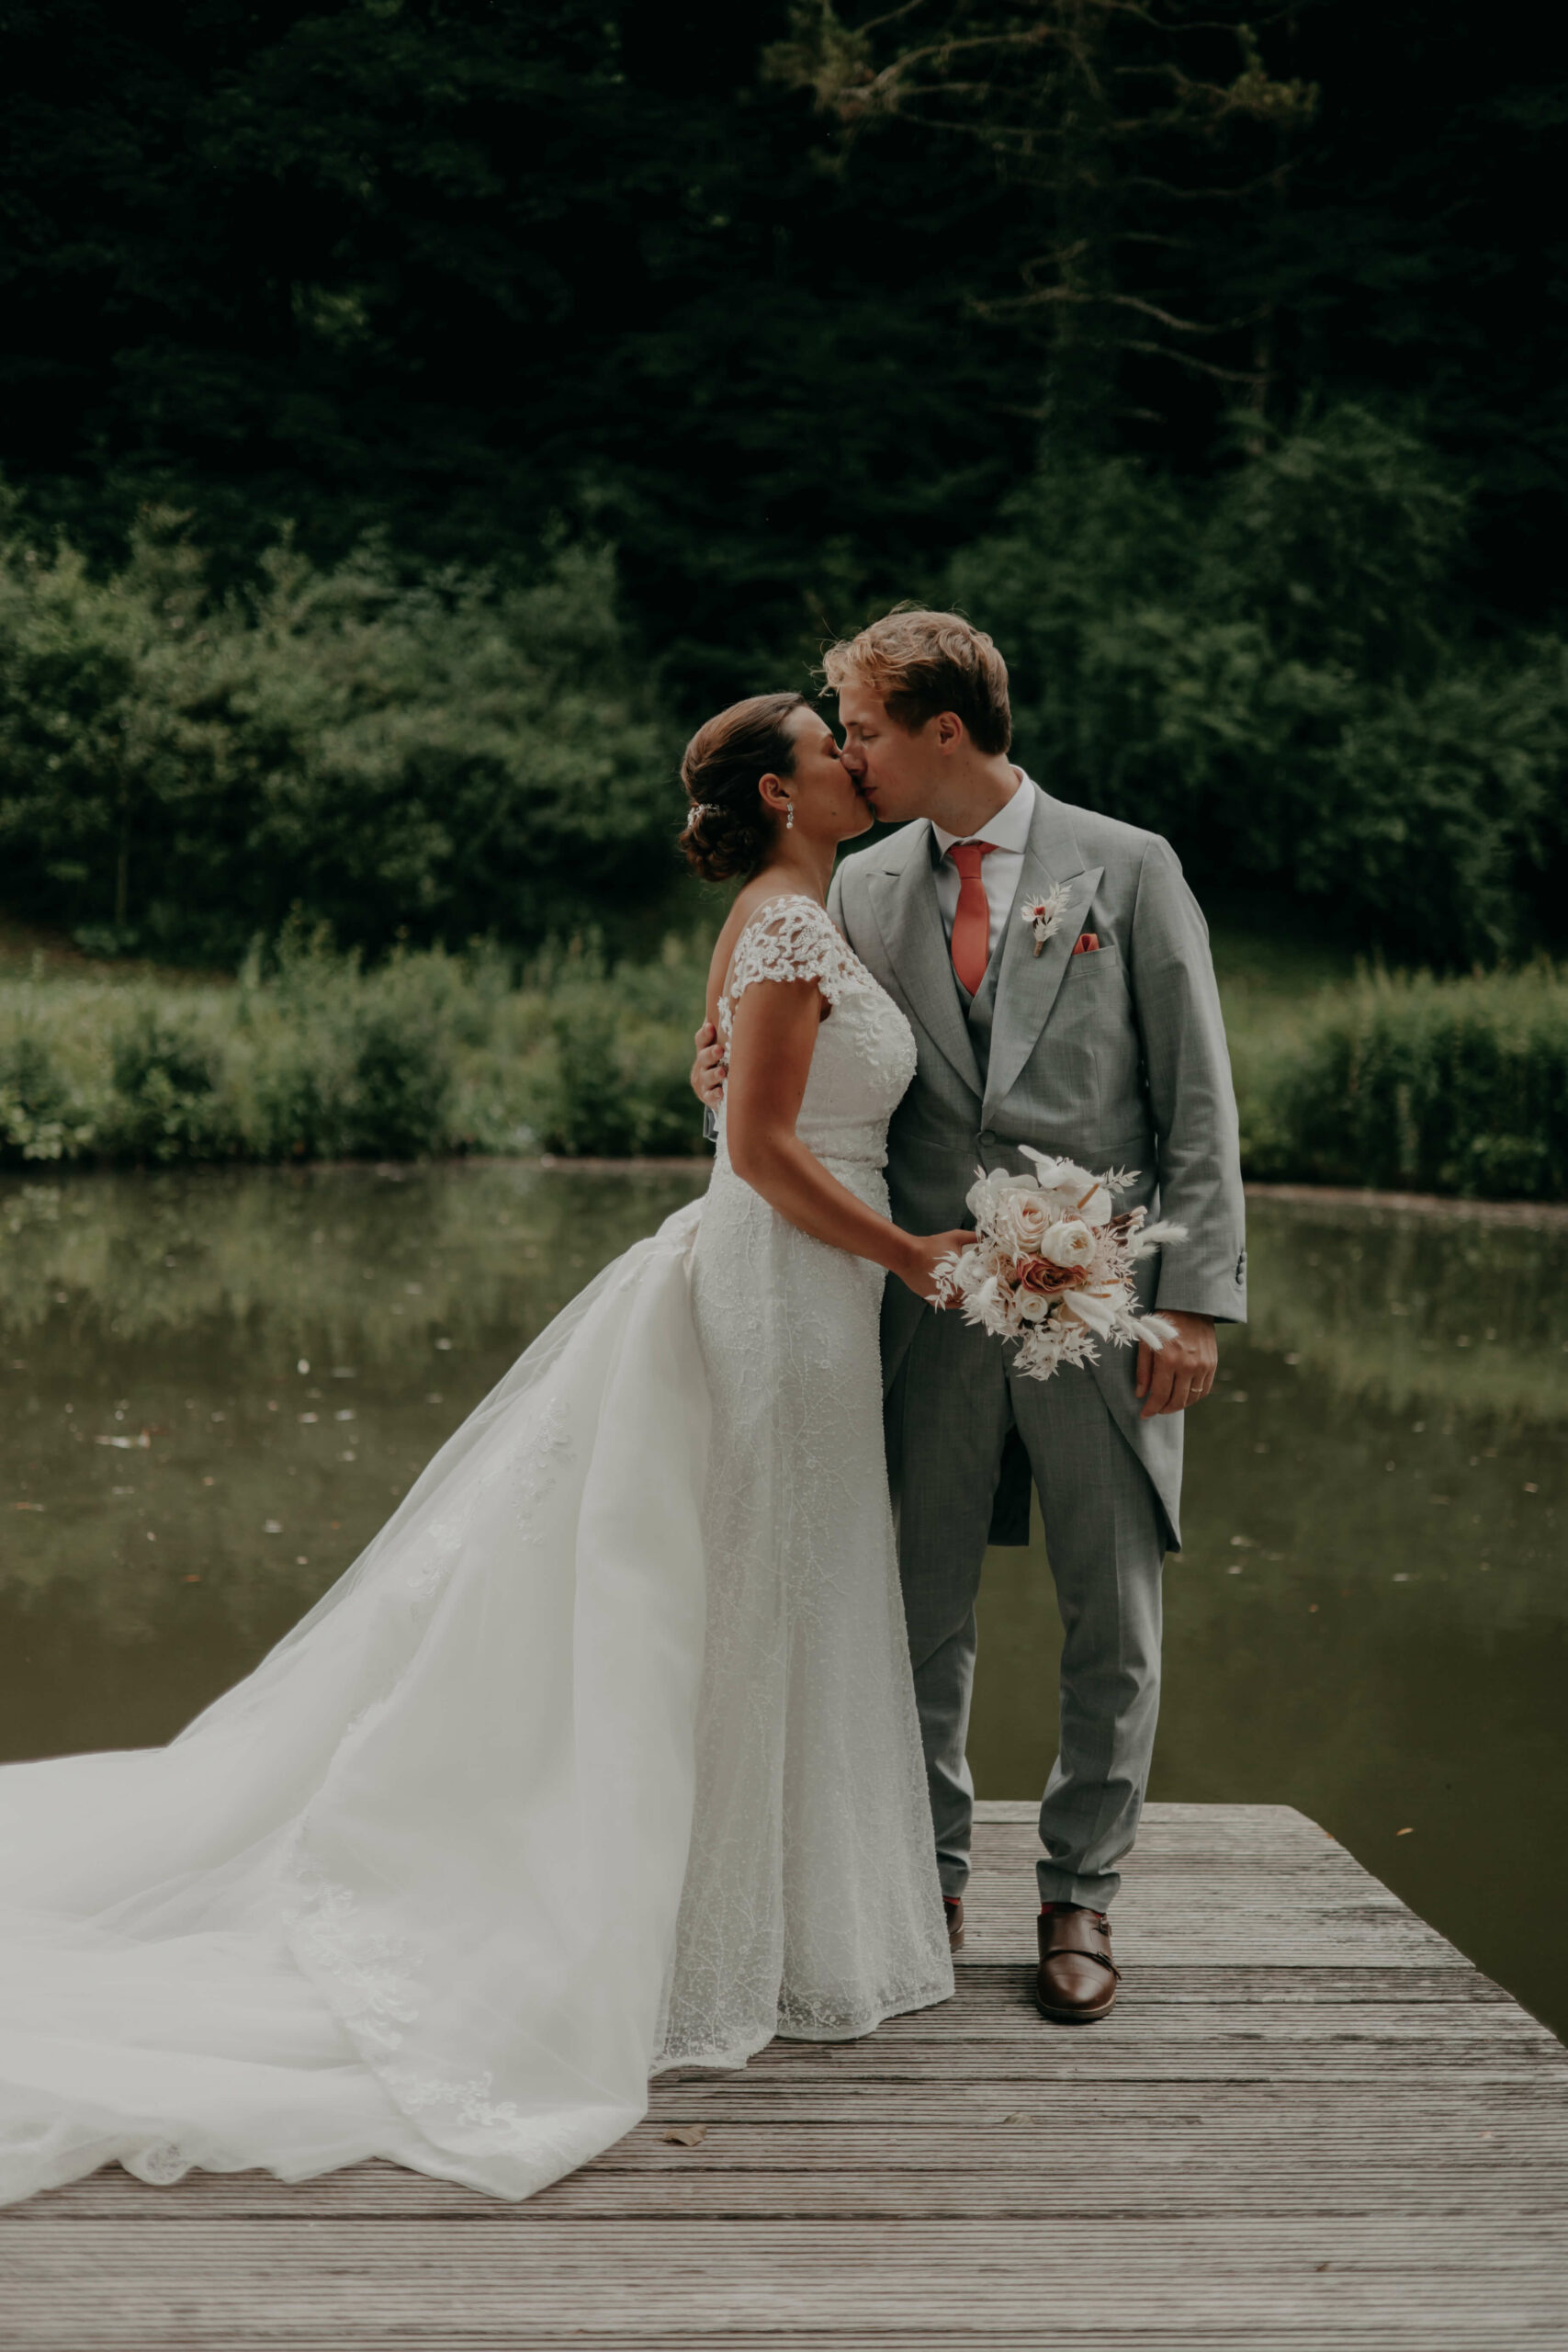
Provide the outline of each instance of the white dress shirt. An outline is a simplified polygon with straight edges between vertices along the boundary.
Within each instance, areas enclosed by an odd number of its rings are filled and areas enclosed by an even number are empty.
[[[961,877],[946,853],[955,842],[971,841],[994,845],[979,868],[989,911],[988,959],[993,959],[1021,878],[1022,865],[1034,812],[1034,790],[1024,771],[1014,769],[1020,783],[1010,799],[983,828],[969,835],[953,835],[933,823],[932,831],[942,855],[933,876],[939,908],[949,942],[957,910]]]

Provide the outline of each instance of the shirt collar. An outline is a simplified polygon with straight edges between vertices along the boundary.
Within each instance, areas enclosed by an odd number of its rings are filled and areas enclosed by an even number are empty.
[[[959,835],[948,832],[933,823],[931,829],[940,860],[956,842],[972,840],[1019,854],[1026,849],[1034,811],[1034,786],[1024,771],[1015,768],[1020,786],[987,823],[972,834]]]

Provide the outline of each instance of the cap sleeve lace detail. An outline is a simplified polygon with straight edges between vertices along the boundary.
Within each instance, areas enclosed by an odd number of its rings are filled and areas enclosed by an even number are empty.
[[[734,1007],[747,988],[758,981],[814,980],[829,1006],[834,1005],[860,967],[826,911],[813,899],[796,896],[769,901],[750,919],[738,942],[719,1007],[719,1025],[726,1039],[731,1032]]]

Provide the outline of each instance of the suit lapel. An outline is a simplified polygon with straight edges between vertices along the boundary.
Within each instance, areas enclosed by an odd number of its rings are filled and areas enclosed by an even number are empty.
[[[983,1114],[987,1120],[1018,1080],[1047,1021],[1103,867],[1086,868],[1064,811],[1036,786],[1037,801],[1018,889],[1004,932]],[[1058,928],[1036,957],[1032,935],[1021,918],[1025,905],[1062,885],[1069,886],[1066,905]]]
[[[898,865],[867,876],[871,906],[883,937],[888,965],[908,1008],[978,1101],[983,1091],[978,1066],[953,974],[949,949],[937,900],[930,851],[931,826],[920,820],[917,837],[902,852]]]

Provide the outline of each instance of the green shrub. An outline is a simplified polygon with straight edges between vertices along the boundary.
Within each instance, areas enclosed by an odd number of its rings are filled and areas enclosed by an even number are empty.
[[[1263,1077],[1261,1115],[1254,1110],[1248,1143],[1249,1174],[1483,1198],[1568,1199],[1568,973],[1542,960],[1524,968],[1448,979],[1427,975],[1367,974],[1348,988],[1327,992],[1303,1015],[1288,1053],[1277,1056]]]
[[[692,1035],[702,1004],[706,956],[685,953],[673,941],[659,961],[636,972],[607,973],[598,952],[573,952],[537,973],[547,991],[548,1032],[552,1052],[534,1112],[540,1140],[546,1149],[572,1157],[684,1156],[701,1149],[701,1113],[689,1088]]]
[[[0,978],[0,1164],[80,1160],[149,1165],[206,1159],[408,1159],[462,1151],[604,1157],[702,1155],[701,1121],[686,1080],[706,967],[705,944],[672,938],[651,962],[611,967],[595,941],[541,956],[521,973],[494,951],[403,950],[373,968],[296,924],[268,955],[252,954],[235,985]],[[1373,974],[1335,982],[1335,961],[1264,940],[1254,955],[1222,936],[1222,980],[1248,1176],[1541,1200],[1568,1198],[1568,974],[1548,963],[1451,979]]]
[[[697,1149],[701,1135],[701,1114],[687,1081],[692,1056],[690,1025],[681,1029],[626,1014],[626,1005],[612,987],[581,986],[553,1007],[549,1019],[555,1066],[537,1103],[540,1140],[553,1153],[609,1158],[683,1155]]]
[[[543,959],[521,976],[494,951],[401,950],[371,969],[296,922],[269,954],[249,956],[237,984],[192,985],[75,978],[0,980],[0,1163],[73,1159],[145,1165],[231,1158],[267,1161],[349,1158],[411,1159],[463,1150],[627,1156],[699,1153],[701,1119],[687,1085],[692,1031],[699,1015],[706,956],[674,940],[650,966],[611,972],[592,945]]]
[[[242,973],[235,1016],[249,1080],[248,1130],[254,1157],[415,1159],[455,1148],[458,1049],[477,1035],[469,978],[463,962],[437,951],[398,954],[367,972],[356,952],[337,955],[323,929],[309,934],[297,921],[288,924],[270,958],[253,952]]]
[[[110,1037],[111,1102],[99,1128],[99,1144],[106,1157],[155,1163],[227,1156],[241,1140],[220,1092],[221,1061],[188,1018],[173,1017],[144,999],[115,1028]]]
[[[296,905],[346,940],[384,946],[397,935],[462,941],[479,933],[527,944],[582,923],[613,899],[628,911],[658,905],[676,879],[674,741],[619,621],[614,562],[607,549],[561,543],[544,552],[532,585],[503,588],[484,577],[446,572],[409,583],[373,544],[330,571],[317,570],[286,543],[267,556],[254,593],[215,598],[174,516],[147,516],[121,572],[99,579],[68,546],[43,553],[15,534],[0,536],[0,851],[7,904],[69,927],[92,952],[153,951],[234,963],[254,933],[273,933]]]
[[[76,1158],[91,1145],[95,1132],[85,1107],[76,1098],[49,1039],[23,1025],[0,1040],[0,1160],[46,1161]]]

